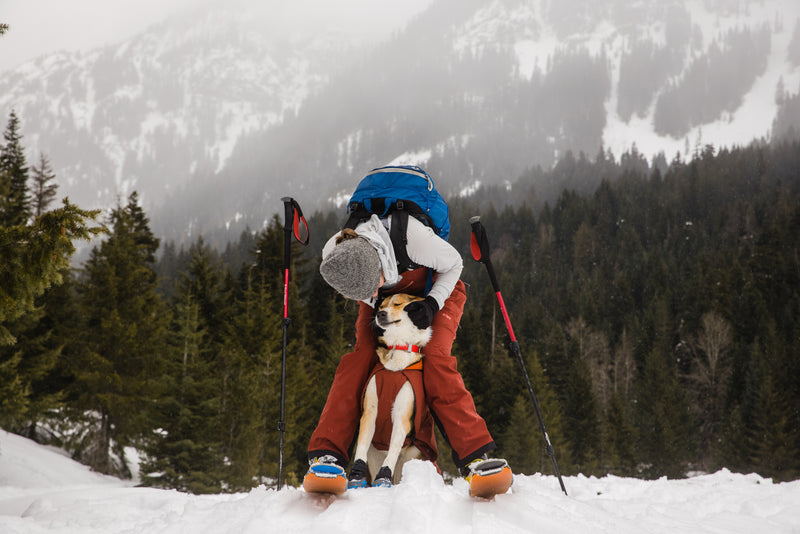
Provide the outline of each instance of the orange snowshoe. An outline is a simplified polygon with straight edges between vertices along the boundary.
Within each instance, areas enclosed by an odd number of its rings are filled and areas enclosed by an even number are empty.
[[[505,459],[478,459],[469,464],[467,468],[469,471],[465,478],[469,484],[471,497],[491,498],[499,494],[503,494],[507,492],[513,483],[513,476],[510,468]]]

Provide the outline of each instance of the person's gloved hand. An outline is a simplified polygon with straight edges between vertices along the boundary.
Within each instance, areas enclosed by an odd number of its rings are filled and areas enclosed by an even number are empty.
[[[424,300],[412,302],[405,306],[405,310],[411,320],[416,327],[420,329],[424,329],[430,327],[434,316],[439,310],[439,305],[433,297],[428,296]]]

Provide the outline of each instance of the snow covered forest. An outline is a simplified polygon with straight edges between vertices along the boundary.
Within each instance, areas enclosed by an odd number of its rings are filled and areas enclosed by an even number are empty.
[[[463,376],[503,455],[517,474],[553,473],[518,368],[506,351],[508,341],[485,270],[470,258],[468,217],[480,214],[493,246],[492,258],[563,474],[615,475],[654,478],[728,469],[787,481],[800,477],[800,164],[800,142],[780,139],[732,149],[699,146],[690,160],[649,162],[635,151],[619,155],[600,150],[593,158],[569,152],[550,170],[531,169],[509,187],[484,186],[471,195],[450,198],[453,245],[464,255],[468,302],[454,349]],[[188,247],[159,241],[135,192],[104,217],[67,203],[54,210],[58,182],[45,157],[28,166],[15,114],[5,128],[0,167],[0,427],[62,448],[97,471],[127,477],[135,454],[143,484],[198,493],[240,491],[275,482],[277,472],[283,278],[283,221],[277,217],[261,232],[246,232],[219,251],[198,238]],[[344,221],[343,211],[308,212],[310,246],[293,245],[284,482],[296,486],[306,469],[306,444],[322,407],[338,360],[352,343],[356,306],[336,295],[317,274],[320,246]],[[71,269],[72,242],[96,233],[105,227],[84,264]],[[441,435],[441,467],[455,473]],[[544,189],[560,192],[555,202],[545,201]]]

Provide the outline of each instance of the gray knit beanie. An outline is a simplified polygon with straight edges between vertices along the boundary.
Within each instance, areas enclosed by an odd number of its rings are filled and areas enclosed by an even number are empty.
[[[355,300],[368,300],[374,295],[380,284],[381,267],[378,253],[370,243],[363,238],[354,238],[344,240],[337,244],[320,265],[320,273],[329,285],[347,298]]]

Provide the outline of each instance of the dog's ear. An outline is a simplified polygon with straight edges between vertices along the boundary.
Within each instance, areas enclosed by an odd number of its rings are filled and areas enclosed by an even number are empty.
[[[383,296],[379,288],[379,293],[374,308],[375,312],[388,306],[390,300],[394,295]]]
[[[429,296],[423,299],[420,299],[410,303],[405,307],[405,311],[409,318],[416,327],[423,330],[431,326],[432,321],[439,308],[438,304],[433,297]]]
[[[400,302],[395,303],[401,305],[404,309],[415,302],[424,301],[426,298],[408,294],[402,294]]]

